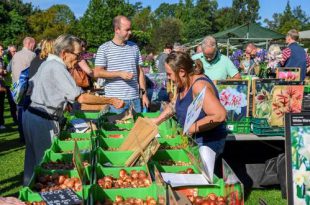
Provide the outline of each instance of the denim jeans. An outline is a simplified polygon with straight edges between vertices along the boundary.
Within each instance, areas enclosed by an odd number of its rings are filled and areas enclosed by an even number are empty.
[[[113,106],[110,106],[110,112],[113,113],[119,114],[124,112],[124,111],[129,109],[132,106],[136,113],[140,113],[142,112],[141,99],[139,98],[135,98],[137,99],[128,100],[124,100],[125,104],[125,106],[123,108],[117,109]]]

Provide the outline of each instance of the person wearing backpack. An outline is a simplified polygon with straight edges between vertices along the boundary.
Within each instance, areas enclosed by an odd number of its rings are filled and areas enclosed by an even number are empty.
[[[35,39],[31,37],[25,37],[23,41],[23,48],[14,55],[11,62],[12,70],[12,77],[13,83],[16,83],[19,79],[21,72],[30,66],[31,61],[34,59],[36,55],[33,51],[35,46]],[[18,129],[20,136],[20,140],[23,144],[25,142],[22,125],[22,115],[24,111],[23,103],[22,101],[17,105],[18,119]]]
[[[63,117],[64,111],[69,103],[71,104],[76,101],[80,103],[91,104],[109,104],[119,109],[124,106],[124,101],[116,98],[109,98],[97,96],[88,93],[84,93],[80,86],[79,88],[76,83],[68,71],[71,68],[77,63],[81,52],[80,40],[76,37],[71,35],[61,35],[54,41],[54,50],[53,54],[49,54],[45,62],[43,62],[34,76],[29,81],[29,90],[31,90],[31,103],[23,115],[23,130],[25,137],[26,146],[24,168],[24,185],[28,185],[29,181],[34,171],[34,167],[40,163],[45,151],[51,146],[52,142],[60,132],[60,122]]]

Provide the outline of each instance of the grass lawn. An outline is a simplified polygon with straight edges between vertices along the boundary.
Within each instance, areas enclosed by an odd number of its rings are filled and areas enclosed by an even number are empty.
[[[5,120],[7,129],[3,130],[0,130],[0,196],[18,196],[18,192],[21,187],[22,183],[23,174],[24,154],[25,146],[19,142],[19,136],[17,126],[14,126],[9,111],[8,107],[6,102],[5,116]],[[281,199],[281,192],[276,189],[271,189],[265,190],[257,189],[251,191],[245,201],[245,205],[257,205],[260,198],[264,199],[268,205],[282,205],[286,204],[286,200]]]

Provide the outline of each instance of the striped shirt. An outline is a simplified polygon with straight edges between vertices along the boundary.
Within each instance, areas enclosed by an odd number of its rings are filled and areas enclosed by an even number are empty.
[[[107,97],[115,97],[124,100],[129,100],[139,98],[138,72],[138,66],[142,65],[142,61],[141,54],[138,47],[135,43],[129,41],[128,40],[124,46],[117,45],[112,41],[108,41],[99,47],[96,55],[95,64],[96,66],[105,67],[109,71],[125,71],[133,73],[134,75],[132,80],[123,80],[122,78],[106,79],[105,86],[105,92]]]

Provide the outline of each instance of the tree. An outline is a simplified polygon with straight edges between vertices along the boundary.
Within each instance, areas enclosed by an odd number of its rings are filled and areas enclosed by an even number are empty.
[[[171,18],[176,16],[176,14],[177,4],[173,4],[163,3],[154,11],[155,15],[155,18],[158,19],[169,18],[169,17]]]
[[[90,0],[88,7],[82,18],[80,20],[77,30],[79,31],[77,35],[87,40],[89,47],[97,50],[98,46],[112,38],[114,33],[113,28],[112,22],[114,17],[118,15],[124,15],[128,17],[132,17],[135,11],[135,7],[132,5],[127,3],[123,0]]]
[[[216,12],[215,17],[216,15],[215,22],[215,30],[216,32],[225,30],[234,26],[234,24],[232,20],[234,17],[233,15],[233,11],[231,7],[223,7],[225,8],[218,9]]]
[[[293,29],[301,30],[305,29],[305,30],[310,28],[310,21],[309,16],[307,16],[305,12],[302,10],[300,6],[297,7],[292,10],[289,1],[288,1],[284,11],[282,12],[284,13],[277,13],[273,14],[272,18],[274,19],[270,20],[266,19],[264,21],[270,29],[272,29],[281,33],[286,34],[289,30],[295,28]]]
[[[28,28],[26,18],[27,20],[28,16],[35,12],[31,3],[24,3],[20,0],[3,0],[1,1],[0,2],[0,38],[2,43],[6,45],[10,44],[14,44],[19,45],[24,37],[29,33],[29,29]]]
[[[158,26],[154,27],[154,29],[152,33],[151,41],[151,45],[154,47],[155,51],[161,51],[165,44],[166,43],[168,43],[181,42],[182,38],[181,33],[182,22],[179,19],[171,17],[172,18],[167,18],[160,20]]]
[[[197,0],[195,6],[192,0],[186,0],[185,4],[180,2],[179,5],[177,15],[176,17],[182,21],[182,30],[183,42],[187,42],[187,41],[202,37],[206,35],[214,32],[215,12],[217,8],[217,2],[210,0]]]
[[[138,10],[132,19],[132,35],[130,40],[131,40],[137,43],[139,47],[142,52],[148,52],[152,51],[152,46],[150,46],[151,35],[154,23],[155,23],[155,19],[150,7],[145,7],[147,8],[140,9]]]
[[[55,5],[44,11],[40,11],[32,15],[28,18],[28,23],[31,30],[32,34],[37,41],[48,38],[57,38],[59,35],[67,33],[71,33],[73,25],[76,22],[75,17],[73,13],[67,5]]]
[[[258,12],[260,7],[259,2],[259,0],[233,0],[232,8],[233,18],[231,19],[233,23],[233,25],[242,25],[242,24],[255,22],[260,19],[259,14]]]

